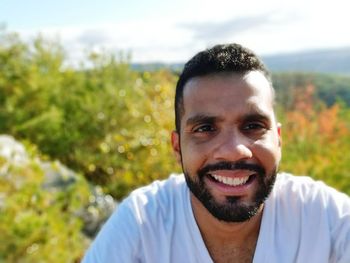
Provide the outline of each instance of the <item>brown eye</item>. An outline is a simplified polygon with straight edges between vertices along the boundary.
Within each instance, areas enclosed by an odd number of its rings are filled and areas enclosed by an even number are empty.
[[[214,127],[213,126],[209,124],[204,124],[206,125],[202,125],[197,127],[192,131],[196,133],[210,132],[215,131]]]
[[[243,127],[243,130],[252,130],[263,129],[264,127],[259,123],[250,123],[246,125]]]
[[[265,125],[261,124],[262,123],[258,123],[252,122],[254,123],[249,123],[245,125],[244,125],[242,129],[245,131],[257,131],[264,130],[266,129]]]

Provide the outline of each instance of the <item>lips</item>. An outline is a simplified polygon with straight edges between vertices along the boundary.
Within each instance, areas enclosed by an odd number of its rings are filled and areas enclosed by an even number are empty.
[[[211,190],[219,195],[234,196],[240,196],[247,195],[253,191],[256,187],[257,178],[261,178],[264,176],[265,172],[264,168],[260,165],[247,163],[243,162],[221,162],[213,164],[208,164],[198,171],[198,177],[203,180]]]

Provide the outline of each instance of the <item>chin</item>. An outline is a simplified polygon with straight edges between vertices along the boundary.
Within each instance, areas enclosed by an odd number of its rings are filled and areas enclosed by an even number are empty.
[[[209,212],[212,216],[221,221],[228,222],[244,222],[250,219],[258,213],[263,204],[270,194],[276,179],[276,169],[268,175],[264,174],[259,174],[256,179],[257,183],[257,187],[251,197],[246,201],[244,197],[236,196],[224,196],[216,197],[207,184],[205,178],[197,177],[196,181],[189,176],[189,175],[185,173],[186,183],[192,193]]]

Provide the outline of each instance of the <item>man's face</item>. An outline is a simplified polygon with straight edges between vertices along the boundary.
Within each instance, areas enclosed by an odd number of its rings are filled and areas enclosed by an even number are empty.
[[[247,220],[257,213],[272,189],[281,155],[280,138],[280,128],[275,119],[273,108],[273,95],[269,83],[262,73],[255,71],[245,74],[219,74],[193,78],[186,83],[183,96],[184,113],[181,119],[181,128],[179,133],[173,131],[172,138],[173,148],[185,174],[187,184],[191,191],[192,197],[201,202],[191,202],[198,203],[203,206],[217,219],[229,222],[241,222]]]

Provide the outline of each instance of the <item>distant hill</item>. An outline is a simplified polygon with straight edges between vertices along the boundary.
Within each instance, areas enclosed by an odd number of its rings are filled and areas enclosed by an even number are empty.
[[[161,69],[168,69],[175,72],[179,72],[182,70],[184,63],[169,63],[154,62],[150,63],[132,63],[131,65],[132,69],[136,70],[137,71],[155,71]]]
[[[350,47],[346,47],[344,48],[332,49],[314,50],[291,53],[262,56],[263,61],[272,72],[307,72],[328,73],[332,73],[350,75]],[[152,71],[163,68],[166,68],[176,72],[182,71],[183,63],[135,63],[131,65],[133,69],[141,71]]]
[[[262,58],[270,70],[274,72],[297,71],[326,73],[330,73],[345,74],[350,75],[350,46],[345,48],[333,49],[315,50],[299,52],[284,54],[279,54],[268,56],[263,56]]]

